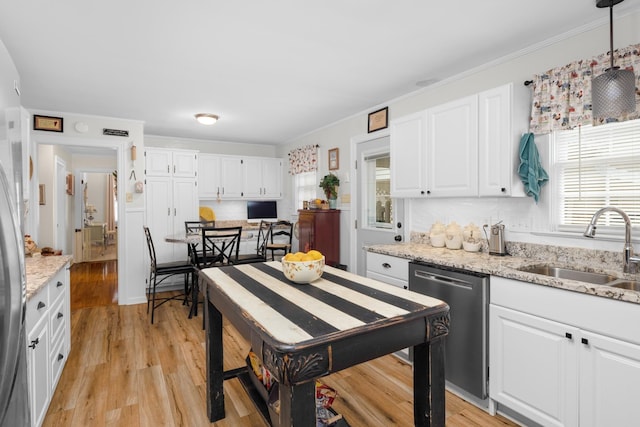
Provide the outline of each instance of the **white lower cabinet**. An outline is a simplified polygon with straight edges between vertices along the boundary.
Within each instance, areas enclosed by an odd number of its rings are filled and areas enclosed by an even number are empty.
[[[69,263],[60,270],[34,295],[27,301],[26,317],[27,339],[27,360],[28,378],[32,425],[37,426],[42,425],[45,415],[70,351],[70,320]]]
[[[399,288],[398,293],[408,289],[408,284],[409,260],[406,259],[378,253],[366,252],[366,276],[370,278],[384,282],[395,286]],[[410,361],[409,349],[406,348],[394,353],[398,356],[406,361]]]
[[[490,329],[490,398],[537,423],[547,426],[633,426],[638,420],[634,404],[640,393],[640,335],[626,323],[640,324],[640,305],[634,304],[512,280],[491,277]]]

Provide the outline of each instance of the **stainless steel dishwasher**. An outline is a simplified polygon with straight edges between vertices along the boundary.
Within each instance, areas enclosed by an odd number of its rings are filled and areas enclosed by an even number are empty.
[[[483,400],[488,397],[487,385],[488,377],[488,292],[489,275],[430,264],[415,262],[409,262],[409,289],[445,301],[450,307],[450,328],[445,344],[445,379],[451,384]]]

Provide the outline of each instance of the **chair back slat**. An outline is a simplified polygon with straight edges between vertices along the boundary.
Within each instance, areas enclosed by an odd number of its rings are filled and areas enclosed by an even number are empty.
[[[149,228],[147,226],[143,226],[149,252],[151,268],[151,271],[155,271],[157,263],[155,250],[152,238],[150,232]]]

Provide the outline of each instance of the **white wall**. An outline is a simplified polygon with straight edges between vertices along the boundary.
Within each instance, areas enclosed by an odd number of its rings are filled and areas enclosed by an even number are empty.
[[[598,27],[577,29],[571,33],[457,76],[446,76],[441,82],[394,100],[371,107],[368,111],[346,118],[339,122],[292,140],[279,148],[279,155],[284,158],[291,149],[309,144],[320,144],[319,178],[327,173],[327,150],[336,147],[340,148],[340,170],[341,180],[349,170],[350,160],[350,138],[367,134],[367,113],[388,105],[390,120],[456,99],[511,82],[514,84],[514,110],[517,115],[514,119],[516,133],[525,132],[530,108],[530,92],[522,83],[533,75],[578,59],[587,58],[606,52],[609,45],[609,23]],[[549,188],[544,188],[540,205],[536,205],[531,198],[507,198],[415,200],[409,202],[406,232],[413,231],[427,232],[435,219],[446,222],[453,219],[464,225],[471,221],[481,225],[486,220],[503,219],[507,225],[507,239],[519,241],[529,241],[568,246],[591,247],[613,250],[621,249],[621,243],[600,239],[570,238],[560,235],[540,235],[549,231]],[[640,42],[640,12],[615,19],[615,45],[621,47]],[[291,184],[285,181],[286,197],[291,198]],[[349,230],[341,229],[341,240],[348,240]],[[343,263],[349,263],[348,255],[343,250],[341,256]],[[349,190],[341,186],[340,192],[343,194]],[[513,141],[516,148],[519,141]]]
[[[186,138],[177,138],[149,135],[145,135],[145,146],[151,147],[187,149],[197,150],[203,153],[256,156],[269,157],[275,157],[276,150],[274,145],[240,143],[210,140],[202,140]]]

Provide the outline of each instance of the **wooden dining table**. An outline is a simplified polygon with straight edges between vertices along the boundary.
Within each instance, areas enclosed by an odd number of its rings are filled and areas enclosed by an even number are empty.
[[[284,278],[280,261],[202,269],[199,274],[207,305],[205,312],[207,377],[207,412],[211,422],[225,418],[223,383],[244,367],[225,372],[223,368],[224,349],[222,336],[223,316],[248,340],[253,351],[279,384],[279,417],[276,424],[280,426],[316,427],[315,379],[322,377],[360,363],[409,347],[414,349],[413,383],[414,397],[414,421],[416,426],[444,426],[445,415],[444,340],[448,332],[449,308],[445,302],[338,269],[326,266],[321,278],[309,284],[296,284]]]

